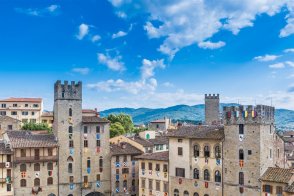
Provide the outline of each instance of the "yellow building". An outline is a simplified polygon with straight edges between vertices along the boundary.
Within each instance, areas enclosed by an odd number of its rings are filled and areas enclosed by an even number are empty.
[[[167,196],[169,191],[169,177],[168,172],[169,152],[167,151],[163,152],[160,152],[144,154],[136,157],[139,161],[139,196],[150,195],[163,196]]]
[[[9,99],[4,99],[0,100],[0,115],[4,116],[8,116],[21,121],[22,123],[31,122],[35,123],[39,123],[41,122],[41,118],[43,107],[43,103],[42,98],[7,98]]]
[[[53,123],[53,117],[54,119],[53,114],[53,112],[43,112],[41,116],[41,122],[44,123],[48,124],[49,127],[52,127]]]

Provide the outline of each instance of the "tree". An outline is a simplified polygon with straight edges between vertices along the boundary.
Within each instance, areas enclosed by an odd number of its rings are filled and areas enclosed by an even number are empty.
[[[120,122],[114,122],[116,123],[111,123],[110,126],[110,137],[112,138],[116,136],[121,135],[125,133],[125,129],[124,128],[121,124]]]
[[[130,133],[128,132],[132,132],[134,127],[132,119],[130,115],[125,114],[121,113],[122,114],[110,114],[107,118],[111,123],[112,124],[118,122],[123,126],[125,132]]]
[[[23,130],[29,130],[33,131],[40,130],[48,130],[46,131],[51,132],[51,128],[49,127],[47,123],[36,123],[28,122],[30,123],[25,123],[22,127]]]

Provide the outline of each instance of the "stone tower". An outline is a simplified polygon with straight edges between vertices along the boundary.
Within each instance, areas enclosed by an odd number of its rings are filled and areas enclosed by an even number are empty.
[[[220,120],[219,117],[219,94],[205,94],[205,124],[209,125],[214,124],[218,124]]]
[[[279,163],[283,163],[278,159],[283,158],[282,151],[284,150],[278,148],[275,144],[280,138],[276,136],[274,124],[274,108],[270,106],[258,105],[256,107],[250,106],[240,106],[224,107],[223,117],[225,138],[223,142],[223,187],[224,195],[229,196],[256,196],[260,195],[261,187],[260,181],[258,180],[267,168],[275,166],[275,165],[283,167],[283,165],[279,165]]]
[[[59,195],[67,195],[71,194],[76,195],[82,195],[82,186],[82,178],[81,167],[82,163],[81,156],[81,146],[82,113],[82,83],[80,82],[76,83],[71,81],[70,85],[66,80],[63,85],[60,81],[56,81],[54,88],[54,122],[53,127],[54,133],[58,140],[59,148]]]

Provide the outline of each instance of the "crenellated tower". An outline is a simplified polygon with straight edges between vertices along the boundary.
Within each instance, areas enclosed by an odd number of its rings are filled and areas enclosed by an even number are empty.
[[[218,124],[220,120],[219,117],[219,94],[205,94],[205,124],[209,125],[214,124]]]

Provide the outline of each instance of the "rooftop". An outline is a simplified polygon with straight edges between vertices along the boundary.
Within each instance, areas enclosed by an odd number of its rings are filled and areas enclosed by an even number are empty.
[[[0,121],[9,121],[22,122],[19,120],[8,116],[4,116],[0,115]]]
[[[130,137],[128,138],[140,144],[144,147],[152,147],[155,145],[153,143],[145,139],[143,139],[138,136],[133,136],[135,137]]]
[[[156,119],[158,120],[154,120],[149,123],[165,123],[167,121],[164,119]]]
[[[7,135],[11,143],[11,147],[14,148],[30,148],[49,147],[57,147],[58,145],[54,135],[52,134],[33,134],[32,132],[23,130],[19,130],[21,131],[9,131],[8,130]]]
[[[294,171],[294,169],[288,169],[273,167],[269,167],[262,176],[260,180],[272,182],[284,183],[288,183],[290,181]]]
[[[163,151],[165,152],[161,152],[151,153],[145,154],[138,156],[135,157],[138,159],[152,160],[163,161],[168,161],[169,159],[169,152],[167,151]]]
[[[151,139],[147,140],[150,141],[153,145],[162,144],[168,144],[169,140],[168,142],[168,137],[164,136],[156,136],[155,139]]]
[[[211,139],[220,140],[224,138],[224,127],[222,126],[216,126],[212,125],[208,126],[200,125],[198,126],[182,126],[175,130],[169,130],[169,132],[167,134],[168,137],[189,138],[196,139]]]
[[[110,122],[106,119],[95,116],[83,116],[82,118],[82,122],[85,123],[108,123]]]
[[[53,117],[53,112],[49,111],[44,112],[42,113],[42,117]]]
[[[293,183],[285,188],[285,192],[290,193],[294,193],[294,181]]]
[[[83,108],[82,113],[95,113],[96,115],[97,111],[90,109],[84,109]]]
[[[110,147],[111,152],[113,156],[120,155],[139,155],[143,153],[143,152],[138,149],[130,144],[125,142],[121,142],[120,144],[111,144]]]
[[[42,98],[16,98],[13,97],[9,98],[0,100],[0,102],[35,102],[33,103],[37,102],[40,103],[42,102]]]

